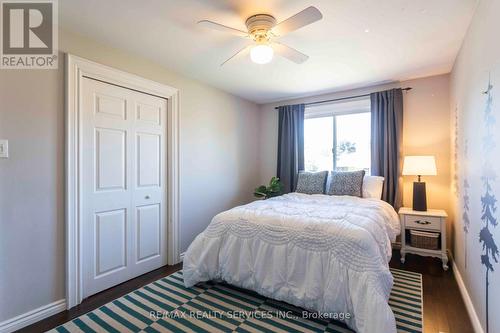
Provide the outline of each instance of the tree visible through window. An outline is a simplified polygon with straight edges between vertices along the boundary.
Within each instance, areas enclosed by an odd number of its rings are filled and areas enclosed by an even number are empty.
[[[371,153],[371,117],[370,112],[356,112],[333,114],[322,116],[305,117],[304,129],[305,167],[306,171],[317,171],[328,170],[343,171],[364,170],[370,175]]]

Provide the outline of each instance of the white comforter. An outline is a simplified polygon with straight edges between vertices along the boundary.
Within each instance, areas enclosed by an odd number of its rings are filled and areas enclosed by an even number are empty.
[[[391,255],[391,243],[400,231],[398,216],[391,206],[379,199],[365,199],[343,196],[309,195],[292,193],[263,201],[258,201],[226,211],[215,216],[206,230],[196,237],[185,254],[183,268],[185,286],[190,287],[201,281],[223,280],[230,284],[255,291],[265,296],[321,313],[349,313],[351,318],[345,320],[346,324],[358,332],[376,332],[387,333],[396,332],[395,318],[387,302],[394,281],[387,265]]]

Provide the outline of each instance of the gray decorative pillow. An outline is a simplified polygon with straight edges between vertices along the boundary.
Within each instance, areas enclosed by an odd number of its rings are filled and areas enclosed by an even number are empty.
[[[298,179],[296,188],[296,192],[308,194],[323,194],[325,193],[327,177],[328,177],[328,171],[314,172],[316,173],[300,171],[298,175]]]
[[[331,172],[330,185],[328,192],[329,195],[346,195],[353,196],[362,197],[362,187],[365,170],[349,172]]]

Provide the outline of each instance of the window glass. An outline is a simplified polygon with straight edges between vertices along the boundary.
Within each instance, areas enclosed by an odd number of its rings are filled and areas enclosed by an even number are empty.
[[[371,113],[358,113],[356,114],[342,115],[336,116],[337,152],[336,171],[350,171],[364,169],[370,175],[371,155]]]
[[[315,171],[332,170],[333,168],[332,152],[333,144],[333,117],[323,117],[317,118],[305,119],[304,126],[304,156],[305,170],[315,172]]]
[[[327,106],[321,106],[321,113],[306,113],[306,117],[304,125],[304,138],[305,170],[311,172],[326,170],[345,171],[364,170],[370,175],[371,155],[371,115],[366,106],[361,109],[352,109],[346,108],[344,104],[342,109],[337,107],[337,112],[334,105],[329,110]]]

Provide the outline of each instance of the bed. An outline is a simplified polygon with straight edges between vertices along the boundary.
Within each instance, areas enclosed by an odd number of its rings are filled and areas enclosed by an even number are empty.
[[[400,231],[398,216],[392,206],[379,199],[316,194],[291,193],[266,200],[260,200],[228,210],[215,216],[205,231],[198,235],[186,252],[183,266],[184,282],[187,288],[203,281],[222,280],[233,285],[255,291],[262,295],[324,314],[342,314],[347,325],[358,332],[396,332],[395,318],[388,304],[388,300],[393,281],[388,265],[391,255],[391,245]]]

